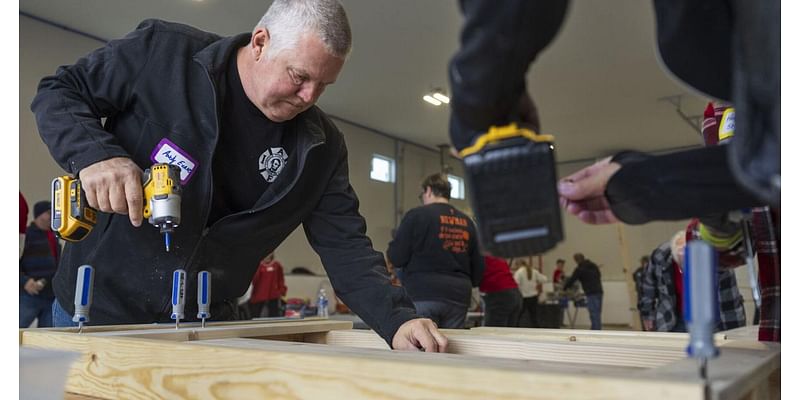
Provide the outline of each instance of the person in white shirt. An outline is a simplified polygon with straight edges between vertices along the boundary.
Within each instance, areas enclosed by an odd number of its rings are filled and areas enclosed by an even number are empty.
[[[522,316],[528,315],[530,320],[530,327],[538,327],[536,312],[538,305],[538,299],[541,289],[541,284],[548,281],[547,277],[535,269],[525,261],[520,260],[521,266],[514,274],[514,278],[518,285],[520,291],[523,297],[523,311]],[[520,326],[523,322],[523,318],[520,318]]]

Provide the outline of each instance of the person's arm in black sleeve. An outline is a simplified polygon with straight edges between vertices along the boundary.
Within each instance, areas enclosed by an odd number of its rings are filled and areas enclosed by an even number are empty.
[[[390,262],[397,268],[404,268],[409,262],[412,256],[414,232],[417,223],[422,221],[417,217],[417,213],[413,208],[405,215],[397,229],[394,238],[389,244],[387,251],[387,256]]]
[[[471,274],[471,279],[472,287],[478,287],[482,281],[485,268],[484,256],[481,254],[479,242],[477,239],[477,233],[474,225],[470,224],[471,229],[469,243]]]
[[[75,64],[60,67],[54,75],[43,78],[39,84],[37,93],[30,107],[35,115],[39,133],[57,163],[72,174],[76,174],[85,167],[100,161],[116,157],[130,157],[113,136],[102,127],[101,118],[110,117],[127,106],[133,100],[132,96],[138,77],[148,60],[146,46],[152,36],[154,28],[150,22],[145,21],[137,29],[121,39],[111,41],[103,47],[79,59]]]
[[[579,277],[581,273],[582,269],[580,267],[576,267],[572,274],[562,287],[566,289],[570,288]]]
[[[641,224],[656,220],[678,220],[690,218],[711,216],[723,212],[763,205],[761,201],[740,186],[736,181],[728,165],[728,152],[725,146],[715,146],[684,151],[663,155],[654,156],[636,152],[625,152],[617,154],[612,160],[622,166],[609,180],[605,192],[611,210],[618,219],[629,224]]]
[[[469,146],[478,134],[485,133],[490,125],[504,125],[514,121],[533,122],[535,108],[526,91],[525,75],[531,62],[553,40],[566,14],[568,0],[508,0],[499,5],[496,1],[480,0],[461,0],[460,4],[465,20],[460,39],[460,48],[451,61],[449,67],[450,86],[452,91],[450,131],[451,139],[457,151]]]
[[[358,212],[359,202],[349,182],[347,160],[347,152],[342,141],[342,148],[339,165],[328,183],[324,193],[316,208],[304,222],[304,229],[309,242],[320,257],[329,277],[337,296],[384,339],[391,347],[394,335],[402,324],[417,317],[413,304],[403,288],[392,286],[382,254],[374,250],[371,241],[366,235],[366,222]]]

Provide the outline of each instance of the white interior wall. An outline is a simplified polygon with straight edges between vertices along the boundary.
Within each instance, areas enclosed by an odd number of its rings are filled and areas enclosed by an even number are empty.
[[[101,46],[99,42],[20,15],[19,20],[19,35],[20,39],[19,50],[20,57],[19,62],[19,157],[20,161],[19,180],[19,189],[27,199],[31,211],[35,202],[50,199],[49,186],[53,178],[64,173],[51,157],[46,147],[40,139],[30,107],[39,82],[44,76],[53,74],[58,66],[74,63],[81,56]]]
[[[366,219],[368,228],[367,234],[372,238],[374,247],[379,251],[385,251],[395,224],[395,189],[398,194],[397,211],[401,213],[418,205],[419,183],[426,175],[440,171],[440,158],[438,152],[406,144],[397,145],[392,139],[344,122],[336,122],[345,135],[349,151],[350,180],[361,201],[360,210]],[[82,55],[98,47],[100,42],[24,17],[20,15],[20,108],[19,112],[20,126],[20,189],[31,205],[38,200],[49,198],[48,188],[52,178],[63,173],[51,158],[39,137],[29,107],[39,81],[45,75],[52,74],[59,65],[70,64]],[[568,259],[568,273],[574,266],[571,259],[573,253],[581,252],[601,266],[604,281],[609,281],[607,288],[616,291],[624,289],[623,257],[628,257],[632,266],[636,265],[640,256],[649,253],[686,222],[654,223],[638,226],[625,226],[622,230],[627,240],[628,252],[623,256],[620,249],[617,225],[595,226],[586,225],[566,214],[563,219],[566,240],[551,251],[543,255],[544,272],[550,277],[557,258]],[[319,259],[307,243],[302,230],[297,230],[278,248],[278,256],[288,271],[295,266],[304,266],[321,273],[322,267]],[[396,157],[398,164],[396,185],[373,181],[368,177],[372,153]],[[626,293],[608,294],[604,314],[606,322],[627,323],[630,319]],[[463,177],[463,168],[460,161],[448,157],[446,161],[456,175]],[[559,165],[559,175],[563,177],[586,164]],[[468,201],[454,200],[453,204],[470,214]],[[509,196],[513,196],[513,188],[509,188]]]

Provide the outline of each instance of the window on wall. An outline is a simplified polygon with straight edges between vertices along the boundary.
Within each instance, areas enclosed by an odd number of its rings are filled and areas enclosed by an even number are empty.
[[[465,197],[464,182],[463,178],[453,175],[448,174],[447,177],[448,180],[451,185],[451,199],[464,199]]]
[[[372,158],[371,167],[370,178],[377,181],[392,183],[395,182],[395,160],[391,158],[376,154],[374,154]]]

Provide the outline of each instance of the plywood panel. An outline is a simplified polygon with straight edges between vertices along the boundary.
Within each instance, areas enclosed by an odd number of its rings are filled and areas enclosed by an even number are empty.
[[[28,332],[23,336],[25,345],[48,348],[66,348],[80,351],[86,355],[70,370],[67,391],[104,398],[150,399],[155,398],[241,399],[248,398],[380,398],[403,399],[435,398],[440,399],[640,399],[640,393],[656,393],[681,400],[702,399],[702,392],[698,382],[651,380],[609,375],[595,376],[532,371],[525,361],[504,360],[498,363],[464,363],[459,356],[417,352],[402,353],[389,352],[350,354],[320,354],[294,345],[278,347],[270,350],[240,349],[134,338],[102,337],[51,332]]]
[[[450,341],[447,354],[391,351],[374,332],[343,329],[340,321],[318,321],[227,324],[205,329],[187,328],[191,335],[164,329],[102,330],[80,334],[55,330],[20,330],[21,346],[79,351],[83,357],[71,368],[66,390],[70,393],[107,399],[124,398],[142,399],[159,398],[237,399],[250,398],[330,398],[555,399],[624,399],[659,398],[681,400],[704,399],[705,383],[698,378],[696,361],[683,357],[683,349],[674,344],[687,338],[683,335],[637,332],[601,332],[489,328],[466,330],[444,330]],[[712,399],[776,398],[780,396],[780,344],[762,344],[752,340],[730,340],[720,335],[721,356],[709,363]],[[650,345],[661,336],[669,345]],[[257,340],[252,337],[267,337],[272,340]]]

